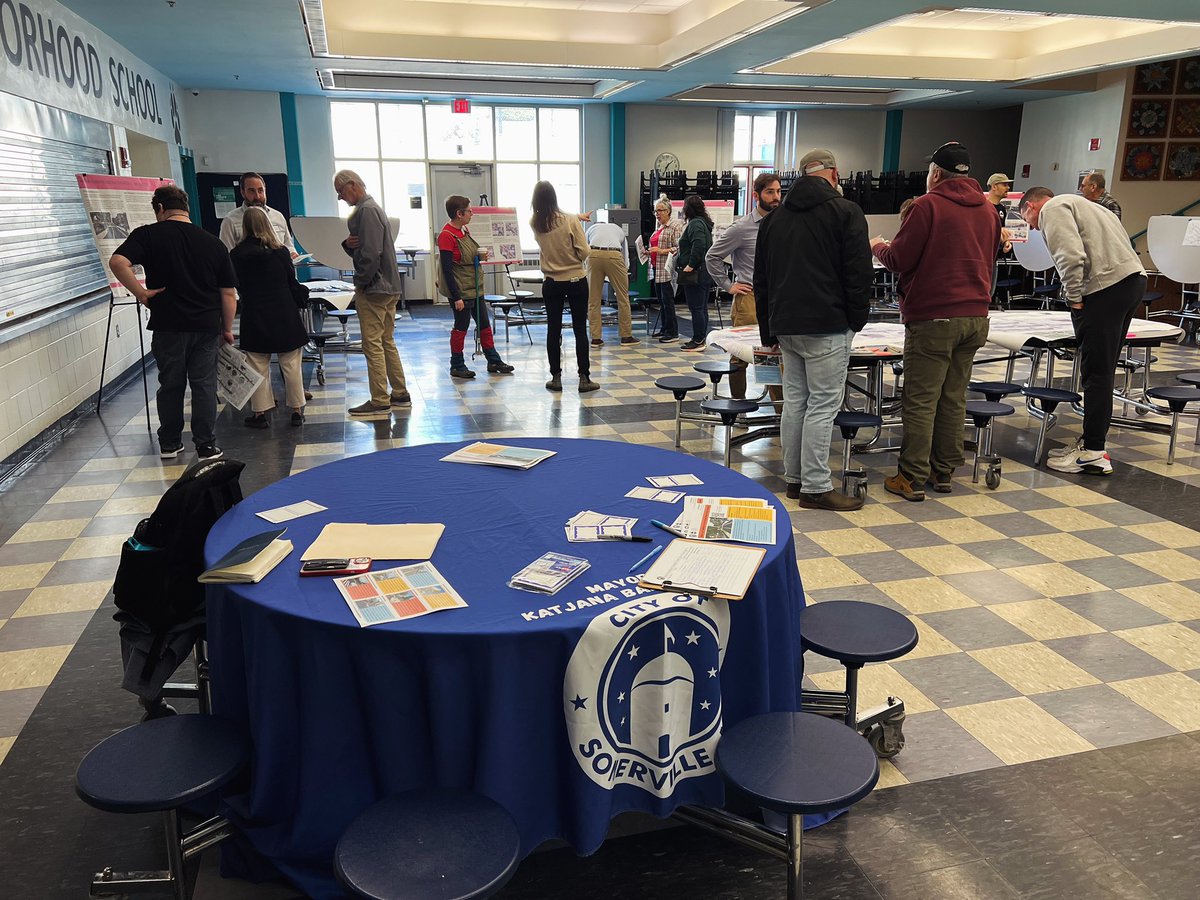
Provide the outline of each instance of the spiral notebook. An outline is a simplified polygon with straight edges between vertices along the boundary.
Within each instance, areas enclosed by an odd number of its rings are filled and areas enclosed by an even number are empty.
[[[744,598],[766,553],[765,548],[678,538],[668,544],[639,582],[641,586],[675,591],[712,598],[739,600]]]

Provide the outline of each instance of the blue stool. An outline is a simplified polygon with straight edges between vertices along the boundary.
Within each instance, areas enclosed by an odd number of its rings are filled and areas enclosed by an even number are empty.
[[[835,417],[834,423],[840,430],[843,441],[842,468],[842,493],[848,496],[865,497],[867,490],[867,473],[864,467],[851,470],[850,466],[851,462],[852,443],[860,428],[869,427],[878,428],[882,426],[882,417],[873,414],[849,410],[840,410]],[[851,491],[851,482],[853,482],[853,490]]]
[[[1022,385],[1008,382],[970,382],[968,386],[969,391],[983,394],[986,400],[990,402],[1000,402],[1005,396],[1022,392]]]
[[[1167,386],[1163,387],[1151,387],[1145,392],[1144,396],[1165,402],[1168,406],[1172,418],[1169,436],[1168,464],[1173,464],[1176,444],[1177,430],[1179,417],[1188,403],[1200,400],[1200,387]],[[1198,424],[1198,439],[1200,439],[1200,424]],[[1181,380],[1189,375],[1180,375]]]
[[[1054,411],[1061,402],[1076,404],[1082,401],[1081,395],[1076,392],[1046,387],[1026,387],[1021,390],[1027,398],[1031,409],[1041,412],[1041,424],[1035,448],[1034,465],[1040,465],[1047,430],[1056,422]],[[1036,399],[1038,406],[1032,405]]]
[[[722,377],[733,374],[734,366],[726,359],[724,360],[707,360],[694,364],[693,369],[708,376],[712,385],[712,392],[711,396],[714,400],[719,398],[719,385]]]
[[[335,853],[335,872],[342,885],[355,896],[375,900],[465,900],[492,896],[513,877],[520,858],[520,836],[515,822],[503,807],[488,798],[461,789],[422,789],[383,799],[367,809],[352,822],[339,840]]]
[[[786,857],[788,866],[787,891],[788,900],[796,900],[803,895],[802,870],[803,816],[845,809],[869,795],[879,778],[878,762],[869,745],[854,731],[830,719],[806,713],[778,712],[748,718],[725,730],[716,751],[716,765],[726,779],[760,805],[787,816]]]
[[[751,400],[723,399],[704,399],[700,404],[701,409],[705,412],[719,417],[725,430],[724,465],[728,468],[730,464],[732,441],[732,429],[738,416],[755,411],[758,407],[756,402]]]
[[[681,444],[681,428],[683,412],[683,402],[689,392],[695,390],[702,389],[705,385],[704,381],[694,376],[665,376],[656,380],[655,386],[672,392],[676,402],[675,425],[675,447],[679,448]]]
[[[891,696],[884,705],[859,717],[857,706],[858,672],[865,663],[888,661],[903,656],[917,646],[918,634],[914,625],[906,616],[877,604],[851,600],[837,600],[808,605],[802,611],[800,619],[801,648],[840,662],[845,668],[845,691],[803,690],[802,707],[805,711],[841,717],[846,725],[863,733],[879,756],[889,758],[896,755],[904,746],[902,727],[906,715],[903,701]]]
[[[75,775],[76,794],[91,806],[111,813],[163,813],[167,841],[168,871],[118,873],[107,867],[93,878],[91,894],[104,895],[147,892],[171,893],[178,900],[187,900],[189,893],[184,867],[187,860],[231,834],[229,823],[216,816],[186,833],[181,830],[178,809],[223,787],[235,778],[250,760],[250,744],[230,720],[208,715],[187,714],[150,720],[115,733],[92,749],[80,764]]]
[[[972,419],[975,430],[975,449],[973,465],[972,482],[978,483],[980,462],[986,463],[988,467],[985,476],[986,486],[990,489],[998,488],[1001,480],[1001,457],[992,452],[992,426],[994,418],[1013,414],[1015,410],[1011,405],[999,402],[981,401],[972,400],[967,402],[966,413]],[[973,386],[971,390],[979,390]]]

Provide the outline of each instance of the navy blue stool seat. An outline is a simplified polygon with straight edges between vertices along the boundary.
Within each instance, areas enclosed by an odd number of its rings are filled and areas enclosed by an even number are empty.
[[[1022,386],[1016,383],[1004,382],[970,382],[967,388],[972,392],[983,394],[986,400],[990,402],[998,402],[1006,396],[1022,392]]]
[[[724,731],[716,752],[716,765],[727,780],[765,808],[787,815],[788,899],[802,897],[802,851],[804,814],[841,810],[865,798],[876,785],[879,775],[878,760],[868,744],[853,730],[825,717],[804,713],[778,712],[746,718]]]
[[[842,465],[842,494],[864,497],[867,491],[867,474],[865,468],[850,469],[852,444],[860,428],[878,428],[882,426],[882,418],[874,414],[852,410],[840,410],[835,417],[834,425],[839,428],[843,442]]]
[[[746,400],[715,398],[701,401],[700,406],[704,412],[718,416],[726,432],[725,437],[724,464],[727,468],[730,464],[732,429],[738,417],[757,410],[758,407],[756,401]]]
[[[1027,397],[1031,407],[1038,410],[1042,413],[1041,418],[1041,425],[1035,449],[1034,462],[1035,466],[1040,464],[1047,431],[1056,421],[1054,411],[1059,404],[1064,403],[1077,404],[1083,401],[1081,395],[1075,392],[1047,387],[1024,387],[1021,392]],[[1037,406],[1033,407],[1033,401],[1037,401]]]
[[[970,400],[967,404],[966,411],[973,423],[975,430],[975,448],[973,466],[972,483],[978,483],[980,462],[986,463],[988,467],[984,482],[990,490],[999,487],[1001,476],[1001,458],[992,452],[992,427],[994,418],[1007,416],[1016,412],[1011,405],[999,402]],[[971,390],[980,390],[979,387],[972,386]]]
[[[1200,372],[1189,372],[1187,373],[1181,373],[1176,375],[1177,380],[1185,384],[1200,386]]]
[[[894,756],[903,746],[902,726],[905,716],[904,702],[892,697],[887,704],[862,716],[858,715],[857,700],[858,670],[867,663],[888,661],[904,655],[913,649],[919,640],[916,628],[906,616],[878,604],[852,600],[834,600],[808,605],[802,610],[800,620],[801,647],[839,662],[845,667],[845,692],[806,690],[802,692],[803,708],[807,711],[839,715],[847,726],[864,732],[879,755],[886,757]]]
[[[520,860],[520,836],[515,822],[504,808],[486,797],[460,789],[421,789],[378,801],[355,819],[340,838],[335,853],[335,871],[339,880],[354,896],[376,900],[462,900],[490,897],[502,888],[513,876]]]
[[[1168,464],[1173,464],[1175,449],[1179,416],[1184,410],[1188,403],[1200,401],[1200,388],[1193,386],[1164,386],[1148,388],[1145,392],[1146,397],[1165,402],[1169,408],[1172,418],[1169,440],[1168,459]],[[1198,440],[1200,440],[1200,422],[1198,424]],[[1185,377],[1189,377],[1191,372],[1184,376],[1179,376],[1181,380]]]
[[[734,367],[727,359],[722,360],[707,360],[694,364],[693,369],[708,376],[712,385],[712,398],[719,398],[719,385],[722,377],[733,373]]]
[[[675,447],[679,449],[681,442],[681,429],[683,409],[683,402],[690,391],[702,389],[705,387],[705,381],[695,376],[685,375],[663,376],[655,381],[655,386],[672,392],[676,402],[675,425]]]
[[[117,873],[108,867],[95,875],[91,894],[119,894],[157,889],[184,900],[189,896],[184,867],[185,860],[230,835],[229,824],[219,817],[210,819],[186,834],[180,829],[178,810],[188,803],[208,795],[231,782],[247,765],[251,754],[249,740],[231,721],[210,715],[189,714],[152,719],[117,732],[94,747],[80,763],[75,776],[76,794],[91,806],[113,813],[137,813],[160,812],[164,815],[167,839],[168,870],[164,872]]]

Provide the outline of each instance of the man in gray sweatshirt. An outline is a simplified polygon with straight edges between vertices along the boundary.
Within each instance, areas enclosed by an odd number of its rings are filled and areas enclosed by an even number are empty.
[[[390,222],[381,207],[367,192],[360,176],[345,168],[334,175],[334,187],[339,199],[354,208],[347,220],[349,235],[342,246],[353,259],[354,270],[355,302],[362,338],[362,350],[366,359],[371,397],[365,402],[349,410],[350,415],[359,418],[388,418],[392,407],[408,407],[411,402],[406,386],[404,371],[394,339],[395,313],[402,288],[396,257],[395,238]]]
[[[1145,292],[1147,279],[1143,268],[1120,221],[1106,209],[1079,195],[1056,196],[1046,187],[1034,187],[1026,190],[1018,208],[1027,225],[1041,231],[1059,274],[1079,346],[1081,379],[1084,396],[1084,424],[1082,437],[1068,447],[1050,451],[1047,466],[1059,472],[1110,475],[1114,469],[1106,449],[1106,436],[1112,419],[1114,371],[1133,316]]]

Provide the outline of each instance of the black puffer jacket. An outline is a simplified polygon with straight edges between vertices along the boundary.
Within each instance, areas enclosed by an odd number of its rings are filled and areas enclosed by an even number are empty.
[[[766,347],[776,343],[775,335],[828,334],[862,329],[868,318],[873,271],[866,220],[859,206],[843,198],[825,179],[814,176],[799,177],[788,192],[783,204],[762,220],[756,244],[754,290],[761,340]]]

